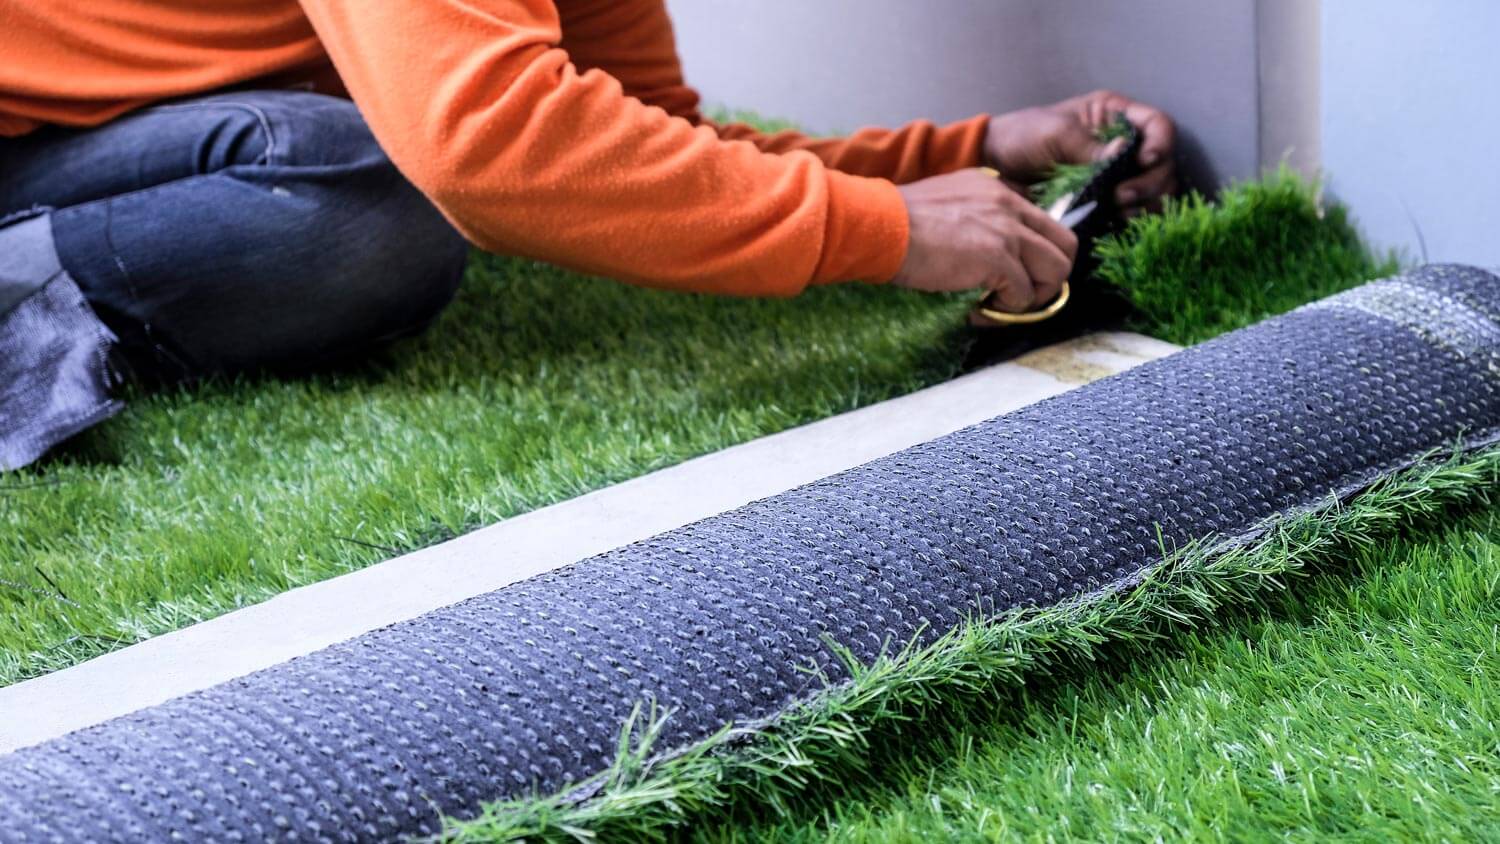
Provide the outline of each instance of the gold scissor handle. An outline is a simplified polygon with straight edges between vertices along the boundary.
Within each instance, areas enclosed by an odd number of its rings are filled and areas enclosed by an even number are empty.
[[[989,301],[989,293],[982,299],[977,308],[977,314],[997,324],[1010,325],[1032,324],[1044,321],[1055,316],[1067,305],[1071,294],[1069,282],[1065,279],[1057,296],[1051,303],[1038,310],[1022,313],[1012,313],[985,307],[985,302]],[[979,171],[992,178],[1000,179],[1000,174],[995,168],[981,167]]]
[[[1070,284],[1065,279],[1056,298],[1042,309],[1023,313],[1014,313],[997,310],[984,306],[989,299],[988,295],[981,301],[977,309],[979,315],[995,323],[1007,325],[1034,324],[1052,318],[1066,306],[1070,297]]]

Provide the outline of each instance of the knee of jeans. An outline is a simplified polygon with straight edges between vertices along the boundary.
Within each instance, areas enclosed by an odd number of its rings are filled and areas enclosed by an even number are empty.
[[[468,244],[423,195],[403,181],[394,188],[395,195],[380,205],[368,220],[359,240],[366,244],[362,253],[346,263],[343,283],[350,285],[374,322],[373,340],[381,341],[415,333],[430,325],[455,296],[462,278],[469,251]]]
[[[253,163],[281,167],[309,167],[378,168],[386,164],[385,156],[354,103],[343,98],[309,92],[280,90],[262,91],[252,90],[219,94],[181,104],[160,108],[218,112],[223,128],[221,132],[227,142],[241,135],[256,135],[263,148],[259,157],[252,162],[241,156],[227,163]]]
[[[276,90],[252,90],[227,92],[150,108],[124,119],[152,120],[161,135],[193,137],[193,155],[200,173],[212,173],[231,168],[241,181],[275,183],[304,172],[350,178],[379,177],[390,163],[356,106],[349,99],[302,91]],[[178,132],[170,127],[173,122],[185,124]]]
[[[307,222],[312,229],[338,230],[342,236],[327,258],[339,267],[327,280],[342,287],[342,300],[359,313],[351,322],[348,344],[355,347],[368,337],[379,339],[413,333],[429,325],[457,292],[468,254],[468,244],[422,193],[409,183],[386,155],[350,100],[305,92],[272,91],[225,95],[263,115],[275,148],[268,156],[268,167],[237,174],[242,181],[288,186],[290,192],[316,197]]]

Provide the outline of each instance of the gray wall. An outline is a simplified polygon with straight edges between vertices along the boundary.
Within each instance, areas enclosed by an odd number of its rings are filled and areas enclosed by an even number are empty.
[[[1424,238],[1428,258],[1500,267],[1500,171],[1497,167],[1497,142],[1500,132],[1500,4],[1491,0],[1446,0],[1424,4],[1410,0],[1325,0],[1323,5],[1322,120],[1322,159],[1331,192],[1350,205],[1367,235],[1377,243],[1405,248],[1412,258],[1421,259]]]
[[[1057,100],[1100,87],[1112,87],[1170,110],[1182,127],[1191,167],[1201,182],[1254,175],[1260,165],[1256,0],[1133,0],[1124,3],[1099,0],[669,0],[688,76],[708,101],[789,118],[815,131],[838,132],[869,125],[890,125],[921,117],[948,120]]]
[[[1261,167],[1271,167],[1283,162],[1309,175],[1317,173],[1321,160],[1321,122],[1320,97],[1321,17],[1319,0],[1257,0],[1256,9],[1260,94],[1259,134]]]

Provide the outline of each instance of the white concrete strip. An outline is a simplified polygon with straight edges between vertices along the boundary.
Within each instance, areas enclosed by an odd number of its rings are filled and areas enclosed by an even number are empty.
[[[1175,346],[1138,335],[1109,332],[1066,342],[925,390],[731,448],[484,528],[453,540],[323,582],[295,589],[262,603],[0,691],[0,753],[28,746],[262,669],[333,644],[842,471],[1175,351]]]

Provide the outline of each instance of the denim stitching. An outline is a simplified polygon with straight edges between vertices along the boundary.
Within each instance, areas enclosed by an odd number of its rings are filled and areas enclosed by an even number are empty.
[[[221,108],[225,108],[246,112],[255,118],[266,140],[266,147],[262,155],[262,164],[272,164],[279,151],[275,132],[271,129],[271,120],[264,110],[257,106],[231,101],[217,100],[213,102],[192,102],[165,104],[143,109],[138,114],[157,113],[179,111],[210,111]]]

